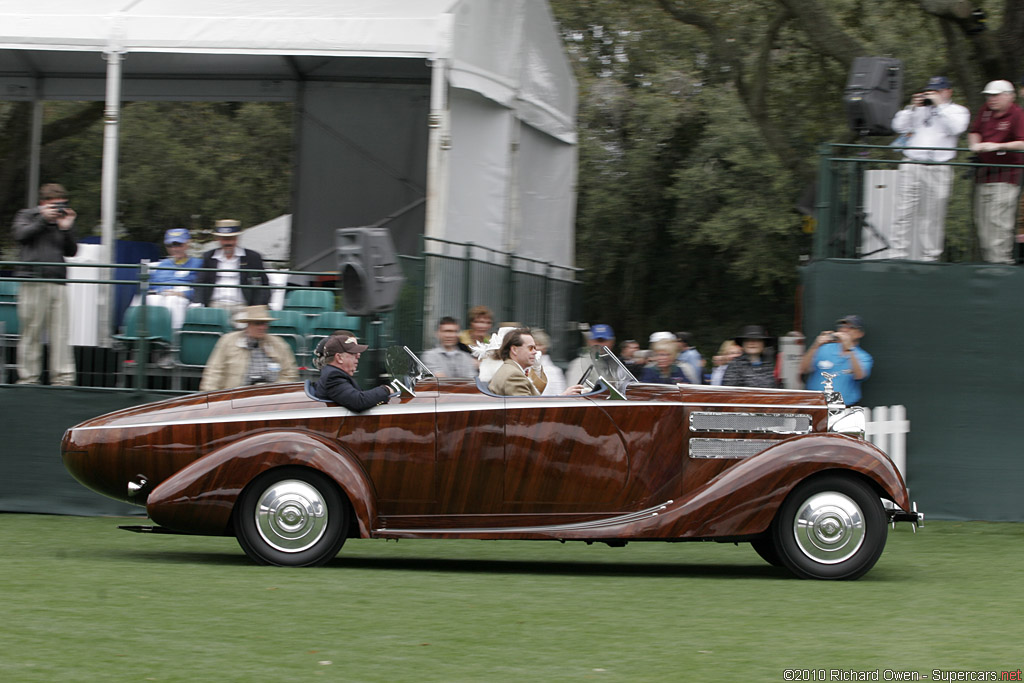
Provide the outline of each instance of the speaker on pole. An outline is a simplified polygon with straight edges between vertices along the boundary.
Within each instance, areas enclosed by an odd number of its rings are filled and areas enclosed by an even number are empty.
[[[356,227],[336,229],[336,250],[344,310],[350,315],[362,316],[374,314],[392,309],[396,304],[404,279],[389,230],[385,228]]]
[[[859,135],[890,135],[894,134],[890,126],[892,119],[901,106],[902,100],[903,65],[899,59],[880,57],[857,57],[852,66],[844,92],[843,100],[850,128]]]

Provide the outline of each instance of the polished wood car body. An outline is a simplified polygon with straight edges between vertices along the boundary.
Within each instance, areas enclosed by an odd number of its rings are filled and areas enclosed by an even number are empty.
[[[860,482],[904,512],[911,508],[899,471],[884,453],[864,440],[827,431],[829,408],[821,392],[630,384],[619,401],[606,385],[579,397],[499,397],[487,394],[472,380],[418,377],[414,389],[360,414],[310,396],[303,384],[270,385],[187,396],[116,412],[80,424],[67,431],[61,448],[67,469],[83,484],[107,496],[145,506],[151,519],[167,531],[213,535],[237,534],[235,508],[244,490],[260,475],[282,467],[308,468],[327,476],[352,508],[345,535],[369,538],[489,538],[605,541],[714,539],[743,540],[767,534],[784,500],[797,485],[817,475],[839,472]]]

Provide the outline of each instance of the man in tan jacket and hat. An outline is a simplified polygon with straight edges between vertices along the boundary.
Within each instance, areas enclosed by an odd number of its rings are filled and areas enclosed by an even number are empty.
[[[268,383],[297,381],[299,377],[294,355],[289,345],[279,337],[268,334],[269,324],[273,319],[265,305],[249,306],[235,321],[247,325],[242,330],[225,334],[217,343],[208,361],[199,387],[200,391],[211,391],[236,387]]]

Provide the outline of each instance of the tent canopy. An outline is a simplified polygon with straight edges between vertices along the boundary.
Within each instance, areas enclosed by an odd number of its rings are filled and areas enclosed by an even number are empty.
[[[371,224],[389,227],[400,254],[419,254],[422,240],[465,242],[558,266],[575,266],[574,229],[576,168],[576,84],[546,0],[316,0],[227,2],[218,0],[0,0],[0,98],[39,102],[48,99],[107,100],[102,219],[105,245],[113,240],[116,203],[116,104],[124,100],[282,101],[294,103],[297,112],[292,200],[291,264],[300,269],[334,269],[334,230]],[[437,299],[426,302],[426,318],[450,314]],[[428,275],[427,290],[440,295]]]
[[[565,141],[574,141],[575,84],[544,0],[303,0],[287,3],[253,0],[244,3],[209,0],[52,0],[40,3],[0,0],[0,83],[4,99],[102,99],[106,66],[102,60],[81,53],[119,52],[129,56],[123,66],[124,99],[186,99],[213,97],[215,90],[203,93],[202,81],[234,81],[239,92],[219,91],[219,100],[226,95],[257,99],[289,99],[294,93],[285,83],[322,80],[424,81],[430,78],[427,60],[448,58],[454,87],[470,89],[503,104],[531,110],[531,125]]]

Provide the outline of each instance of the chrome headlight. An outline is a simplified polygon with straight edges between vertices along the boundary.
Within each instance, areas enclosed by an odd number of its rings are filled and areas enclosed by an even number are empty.
[[[830,411],[828,419],[828,431],[857,437],[861,439],[865,439],[866,429],[866,418],[864,409],[860,407],[851,407],[836,411]]]

